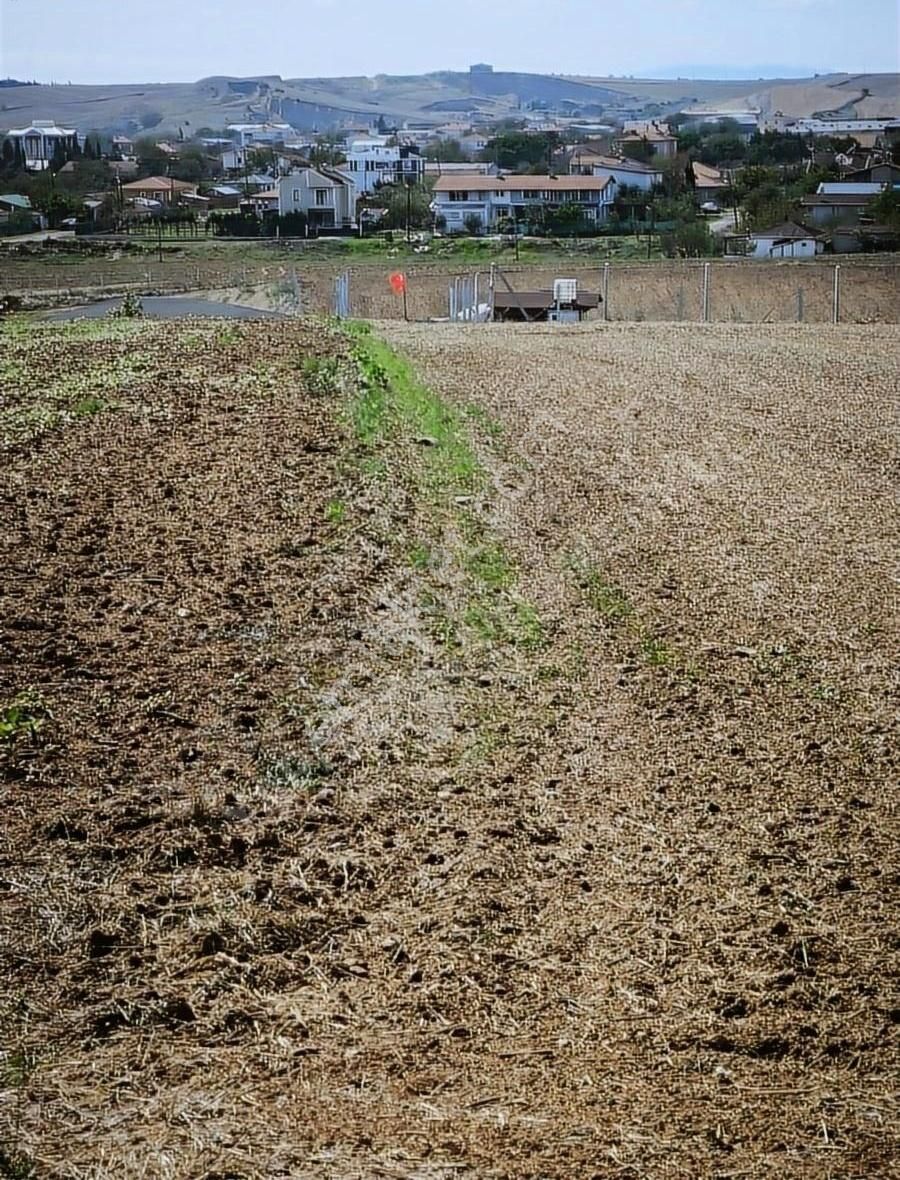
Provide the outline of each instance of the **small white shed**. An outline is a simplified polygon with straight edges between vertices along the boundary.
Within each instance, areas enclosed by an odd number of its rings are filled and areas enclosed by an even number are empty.
[[[777,258],[800,258],[813,257],[824,252],[824,236],[797,223],[789,222],[764,230],[749,234],[749,257],[768,259]]]

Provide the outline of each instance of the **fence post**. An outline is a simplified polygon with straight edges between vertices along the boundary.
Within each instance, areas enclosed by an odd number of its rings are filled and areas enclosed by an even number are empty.
[[[797,290],[797,318],[798,322],[803,323],[804,321],[804,290],[802,287]]]
[[[609,320],[609,289],[610,265],[607,261],[603,266],[602,289],[603,311],[603,319],[605,323]]]
[[[702,297],[702,322],[708,323],[710,314],[710,265],[707,261],[703,268]]]
[[[833,324],[839,324],[841,320],[841,267],[839,264],[834,267],[833,288]]]
[[[679,286],[676,299],[677,319],[680,323],[684,318],[684,286]]]
[[[474,322],[478,322],[479,289],[479,276],[476,271],[473,282],[473,314],[472,318]]]

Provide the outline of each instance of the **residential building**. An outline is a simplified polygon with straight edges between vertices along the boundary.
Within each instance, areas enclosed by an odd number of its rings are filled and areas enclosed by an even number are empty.
[[[484,162],[460,162],[446,163],[434,161],[425,161],[424,166],[424,177],[430,177],[472,175],[490,176],[498,174],[497,164]]]
[[[236,147],[224,152],[221,157],[221,168],[223,172],[235,172],[243,170],[248,164],[249,153],[247,149],[242,147]]]
[[[729,123],[737,125],[737,133],[748,139],[759,130],[761,113],[758,108],[732,109],[719,108],[708,106],[692,106],[681,111],[681,126],[685,129],[695,128],[704,124],[716,124]]]
[[[283,216],[295,212],[304,212],[310,227],[320,229],[353,227],[355,221],[357,188],[352,177],[339,170],[324,166],[302,168],[279,179],[277,186],[279,214]]]
[[[694,180],[695,196],[700,203],[715,202],[721,198],[728,186],[728,180],[719,169],[694,161],[692,165]]]
[[[844,175],[843,179],[848,182],[878,182],[895,187],[900,186],[900,165],[890,162],[869,163],[866,167],[848,172]]]
[[[254,212],[260,215],[272,212],[278,213],[280,209],[280,192],[278,186],[259,190],[242,198],[238,204],[242,210]]]
[[[828,181],[820,183],[817,189],[817,193],[831,196],[854,195],[866,195],[873,197],[879,194],[886,187],[883,183],[870,181],[851,181],[846,179],[839,181]]]
[[[136,159],[131,159],[127,160],[112,160],[108,161],[108,167],[114,179],[119,180],[135,177],[139,170],[139,166]]]
[[[227,129],[234,137],[240,147],[246,147],[250,145],[271,144],[283,142],[294,137],[298,133],[287,123],[263,122],[255,123],[229,125]]]
[[[599,154],[590,149],[575,148],[570,156],[569,173],[575,175],[614,179],[619,186],[637,187],[644,191],[649,191],[656,185],[663,184],[663,174],[657,167],[638,161]]]
[[[613,140],[613,147],[620,154],[628,156],[628,149],[639,148],[645,148],[649,156],[657,158],[673,158],[677,153],[677,138],[669,133],[668,128],[664,129],[651,124],[646,126],[641,130],[628,130]]]
[[[821,135],[842,137],[849,136],[855,137],[858,133],[882,133],[898,121],[896,117],[867,119],[863,118],[830,119],[816,118],[799,118],[793,119],[781,117],[775,118],[775,129],[784,133],[800,135]]]
[[[126,136],[120,135],[112,136],[111,145],[111,154],[114,159],[121,161],[134,159],[134,143],[132,139]]]
[[[481,132],[473,132],[456,137],[463,152],[472,157],[480,155],[486,148],[491,137],[489,134]]]
[[[6,138],[19,144],[22,151],[27,169],[33,171],[41,171],[47,168],[59,149],[69,154],[77,150],[78,142],[75,129],[61,127],[51,120],[36,120],[26,128],[12,129],[8,132]]]
[[[221,172],[234,174],[242,173],[251,168],[255,157],[257,158],[257,166],[271,167],[283,171],[289,171],[293,162],[292,158],[264,145],[252,145],[245,148],[241,147],[235,147],[224,152],[219,158]]]
[[[409,144],[390,144],[387,136],[373,136],[365,139],[357,139],[351,142],[346,153],[347,161],[344,167],[353,180],[359,194],[370,193],[382,185],[409,180],[410,183],[420,183],[424,175],[424,163],[416,146]]]
[[[858,224],[862,218],[867,216],[868,207],[884,186],[880,184],[873,192],[870,185],[863,186],[866,191],[821,191],[825,186],[820,185],[820,192],[802,197],[800,202],[808,219],[817,226],[835,223],[846,225]],[[838,189],[837,183],[826,186],[831,190]],[[854,190],[860,186],[850,185]]]
[[[17,194],[1,194],[0,199],[0,226],[5,226],[14,216],[18,225],[27,226],[27,220],[30,216],[33,228],[37,229],[46,227],[46,220],[45,216],[32,208],[31,200],[27,195]]]
[[[32,208],[31,200],[29,196],[20,194],[2,194],[0,197],[0,212],[7,213],[14,213],[31,212]]]
[[[241,192],[245,194],[249,193],[253,193],[269,189],[273,186],[274,180],[273,176],[261,173],[241,173],[232,178],[232,183],[240,188]]]
[[[836,227],[830,231],[832,250],[835,254],[855,253],[864,252],[869,253],[885,250],[896,252],[900,247],[900,230],[891,226],[868,224],[854,226]]]
[[[655,119],[627,119],[622,122],[622,134],[635,133],[642,135],[654,130],[666,135],[671,135],[671,129],[669,124]]]
[[[441,176],[434,185],[434,198],[431,207],[436,217],[442,217],[449,232],[461,232],[477,221],[478,232],[495,231],[512,221],[518,224],[529,221],[539,210],[558,208],[563,205],[577,205],[581,210],[585,221],[599,224],[606,220],[615,198],[616,185],[613,179],[590,176],[506,175],[491,176]]]
[[[825,244],[823,235],[809,228],[793,222],[789,222],[743,236],[737,236],[727,239],[726,254],[761,259],[774,259],[814,257],[824,251]]]
[[[164,206],[174,206],[180,203],[182,197],[188,194],[197,195],[197,185],[168,177],[154,176],[121,184],[121,193],[126,200],[140,199],[144,201],[152,201]]]

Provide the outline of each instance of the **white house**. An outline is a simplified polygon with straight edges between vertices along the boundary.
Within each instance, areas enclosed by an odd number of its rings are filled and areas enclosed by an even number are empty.
[[[77,134],[75,130],[61,127],[51,120],[34,120],[30,126],[20,129],[10,129],[6,138],[19,144],[24,155],[26,168],[35,171],[45,170],[52,161],[56,152],[60,147],[67,152],[74,152],[77,147]]]
[[[663,183],[663,174],[658,167],[635,160],[603,155],[587,149],[575,148],[570,159],[569,170],[570,175],[589,176],[600,178],[613,179],[618,186],[636,187],[644,191],[649,191],[655,186]]]
[[[797,223],[789,222],[768,229],[749,234],[747,241],[748,245],[743,252],[745,256],[761,259],[802,258],[813,257],[824,252],[824,240],[822,235]]]
[[[585,221],[599,223],[605,221],[615,198],[616,184],[611,178],[574,176],[524,175],[483,176],[471,174],[439,177],[434,186],[434,198],[431,208],[436,217],[443,217],[449,232],[461,232],[477,221],[479,232],[494,231],[510,221],[517,223],[527,222],[538,209],[557,208],[563,205],[578,205]]]
[[[319,229],[352,227],[355,223],[356,190],[353,179],[343,172],[329,167],[322,166],[299,169],[281,178],[277,183],[279,215],[283,216],[295,212],[302,212],[306,215],[309,226]]]
[[[420,183],[424,175],[424,162],[419,154],[418,148],[412,145],[389,145],[387,136],[372,136],[364,139],[357,139],[351,142],[346,153],[347,161],[343,167],[352,178],[359,194],[370,193],[383,184],[394,183],[408,180],[412,183]]]
[[[227,129],[236,139],[240,147],[245,147],[254,145],[279,143],[295,136],[296,132],[289,124],[283,123],[266,122],[258,123],[229,125]]]
[[[623,153],[626,148],[630,146],[645,147],[650,156],[663,158],[673,158],[677,152],[677,138],[670,133],[666,125],[645,124],[641,129],[626,129],[614,141],[613,145],[616,151]]]

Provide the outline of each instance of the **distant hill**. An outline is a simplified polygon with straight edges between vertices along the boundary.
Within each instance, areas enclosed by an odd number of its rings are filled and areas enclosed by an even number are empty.
[[[681,79],[688,78],[697,80],[742,81],[766,79],[808,79],[817,75],[832,72],[819,69],[766,63],[750,63],[739,68],[720,64],[693,65],[687,64],[661,67],[648,72],[648,76],[660,79]]]
[[[275,75],[244,78],[217,76],[190,83],[115,85],[34,85],[8,80],[0,91],[0,131],[38,119],[53,119],[84,132],[91,130],[171,133],[181,126],[195,131],[263,117],[278,117],[307,132],[375,122],[381,115],[388,122],[434,125],[475,113],[497,118],[516,115],[524,108],[543,105],[590,116],[634,113],[646,109],[665,114],[692,102],[743,105],[751,101],[765,111],[800,116],[832,111],[872,117],[900,114],[900,74],[834,75],[801,79],[721,79],[578,77],[495,71],[485,66],[466,72],[445,71],[426,75],[289,79]]]

